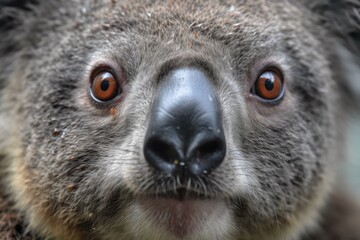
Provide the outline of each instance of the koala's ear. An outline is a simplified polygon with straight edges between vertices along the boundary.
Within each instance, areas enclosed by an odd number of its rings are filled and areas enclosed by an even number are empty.
[[[12,61],[9,56],[21,49],[21,42],[24,35],[24,29],[26,28],[24,24],[28,18],[24,17],[27,13],[33,13],[38,0],[0,0],[0,34],[1,38],[0,43],[0,61],[1,65],[0,80],[0,91],[5,85],[6,75],[10,68]],[[19,29],[23,26],[23,29]],[[1,125],[1,118],[0,123]]]
[[[10,6],[15,7],[26,8],[29,3],[30,1],[30,3],[34,3],[36,1],[32,0],[0,0],[0,6]]]
[[[354,105],[360,112],[360,0],[302,0],[305,6],[317,15],[321,24],[332,32],[334,39],[334,47],[336,50],[340,60],[336,63],[343,74],[343,87],[345,91],[345,94],[350,97],[346,100],[350,100],[349,105]]]
[[[339,58],[338,66],[341,70],[343,78],[342,86],[345,94],[345,104],[351,108],[349,109],[353,109],[357,110],[357,113],[360,113],[360,56],[355,54],[349,49],[345,46],[341,44],[337,44],[336,48]]]
[[[340,58],[340,62],[344,75],[344,88],[350,97],[351,102],[356,103],[350,105],[356,106],[356,110],[360,111],[360,0],[330,0],[329,19],[329,24],[332,24],[335,33],[338,37],[340,41],[336,44],[338,55]]]
[[[35,9],[38,4],[38,0],[0,0],[0,35],[2,40],[0,43],[0,54],[1,55],[4,56],[15,51],[19,49],[19,40],[24,31],[21,30],[17,31],[18,28],[24,25],[24,23],[30,18],[25,17],[28,13],[33,13]],[[0,61],[2,57],[0,56]]]
[[[16,27],[17,21],[16,17],[16,13],[27,11],[30,11],[31,7],[32,6],[36,4],[38,2],[35,0],[0,0],[0,32],[5,32],[3,31],[9,30],[15,27]]]

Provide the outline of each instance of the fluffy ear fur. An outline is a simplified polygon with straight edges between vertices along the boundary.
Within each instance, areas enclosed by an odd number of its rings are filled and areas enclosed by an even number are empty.
[[[17,21],[15,13],[16,12],[20,13],[26,11],[30,11],[30,6],[35,4],[37,2],[34,0],[0,0],[0,32],[4,32],[5,31],[10,30],[17,26],[19,22]]]
[[[332,0],[330,6],[328,19],[333,26],[335,33],[340,37],[341,43],[337,47],[341,62],[341,66],[345,76],[345,83],[344,88],[352,98],[351,100],[355,101],[357,109],[360,113],[360,0]]]
[[[21,16],[27,12],[31,11],[33,5],[35,5],[37,1],[35,0],[0,0],[0,32],[2,36],[5,36],[5,40],[7,40],[6,34],[5,32],[11,31],[13,30],[20,25],[21,25]],[[8,49],[0,48],[0,53],[2,54],[8,52],[13,49]],[[2,44],[0,46],[1,47],[4,45]]]
[[[355,106],[360,112],[360,0],[304,0],[306,7],[310,8],[319,18],[320,22],[334,34],[337,41],[334,43],[334,47],[337,51],[338,61],[334,63],[334,67],[338,68],[342,72],[343,80],[343,87],[347,96],[349,96],[347,104],[351,106]]]
[[[21,49],[21,41],[25,34],[19,34],[26,31],[17,31],[24,24],[25,15],[32,12],[35,8],[36,0],[0,0],[0,34],[1,38],[0,47],[0,60],[2,67],[2,71],[0,74],[0,91],[5,85],[5,81],[7,73],[11,67],[11,58],[12,57],[8,56],[13,54]]]

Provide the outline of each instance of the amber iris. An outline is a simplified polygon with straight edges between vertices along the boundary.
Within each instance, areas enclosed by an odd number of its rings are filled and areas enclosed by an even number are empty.
[[[281,77],[276,73],[272,71],[268,71],[263,73],[262,73],[260,77],[257,80],[255,84],[255,94],[265,100],[274,100],[280,97],[282,93],[283,89],[283,85]]]
[[[93,81],[91,87],[91,89],[93,97],[100,101],[109,101],[116,97],[119,93],[120,91],[120,87],[118,82],[112,73],[111,73],[107,71],[103,71],[99,73],[98,73],[94,76]]]

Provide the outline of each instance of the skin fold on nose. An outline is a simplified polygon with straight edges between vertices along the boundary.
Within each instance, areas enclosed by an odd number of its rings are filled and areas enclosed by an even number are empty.
[[[161,82],[151,110],[150,119],[144,142],[144,155],[147,162],[156,169],[162,172],[183,178],[187,178],[190,176],[197,176],[209,173],[218,167],[224,159],[226,152],[226,143],[222,123],[221,112],[217,96],[210,79],[203,71],[197,68],[185,67],[177,69],[171,71]]]

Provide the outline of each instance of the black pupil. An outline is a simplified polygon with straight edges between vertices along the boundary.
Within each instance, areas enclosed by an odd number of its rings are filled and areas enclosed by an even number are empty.
[[[108,90],[109,86],[110,85],[108,80],[103,80],[101,83],[101,90],[104,91]]]
[[[267,79],[265,82],[265,88],[269,91],[273,90],[274,86],[274,80],[272,79]]]

